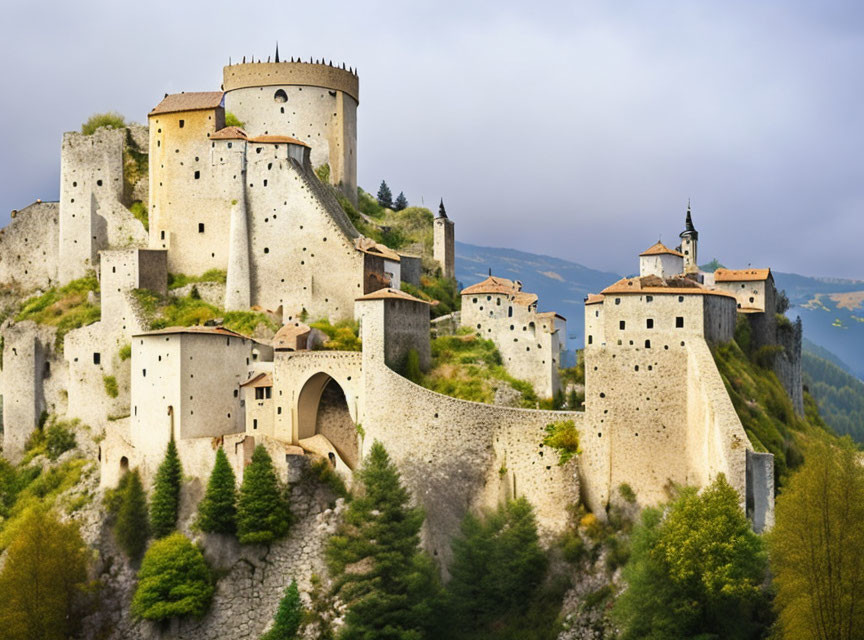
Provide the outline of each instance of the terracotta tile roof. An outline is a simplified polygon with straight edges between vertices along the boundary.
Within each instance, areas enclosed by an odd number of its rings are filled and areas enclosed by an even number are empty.
[[[461,291],[461,295],[482,294],[513,294],[520,291],[521,287],[509,279],[493,276],[489,276],[484,280],[468,287]]]
[[[528,293],[519,291],[513,294],[513,302],[520,305],[525,306],[529,306],[537,302],[538,298],[537,294]]]
[[[251,339],[250,337],[233,331],[221,326],[199,326],[179,327],[172,327],[135,334],[133,337],[138,337],[162,335],[187,334],[212,335],[234,337],[247,339]]]
[[[643,252],[638,255],[642,256],[665,255],[663,254],[676,256],[684,258],[683,254],[677,251],[670,249],[659,241]]]
[[[215,109],[221,105],[224,93],[220,91],[212,91],[210,92],[194,92],[174,94],[167,95],[148,115],[151,116],[167,113],[201,110]]]
[[[271,373],[262,372],[240,385],[241,388],[249,386],[254,388],[265,387],[273,387],[273,379]]]
[[[552,317],[556,317],[566,321],[566,318],[560,314],[556,312],[551,311],[549,312],[542,312],[537,314],[537,317],[541,318]]]
[[[715,282],[732,282],[755,281],[766,281],[771,274],[770,269],[757,269],[733,270],[722,268],[718,268],[715,272]]]
[[[372,255],[377,255],[391,261],[398,262],[402,261],[400,255],[386,246],[364,236],[360,236],[354,240],[355,248],[360,251]]]
[[[308,144],[292,137],[280,135],[263,135],[247,139],[251,142],[258,143],[275,144],[284,143],[298,145],[306,147],[310,147]]]
[[[724,291],[714,289],[710,289],[691,279],[682,277],[674,277],[664,280],[656,275],[651,275],[642,277],[625,278],[608,287],[601,292],[605,295],[616,294],[670,294],[713,295],[735,298],[734,296]]]
[[[600,303],[605,299],[605,296],[601,294],[589,294],[585,300],[585,305],[590,305]]]
[[[412,301],[428,305],[431,303],[415,297],[405,292],[391,288],[383,288],[355,299],[359,301],[370,300],[392,299]]]
[[[248,136],[242,128],[235,126],[229,126],[217,131],[210,136],[210,140],[227,140],[240,139],[244,140],[248,139]]]
[[[274,349],[294,349],[296,344],[296,339],[301,336],[309,333],[312,329],[307,325],[300,322],[294,322],[286,324],[280,328],[274,337],[273,342]]]

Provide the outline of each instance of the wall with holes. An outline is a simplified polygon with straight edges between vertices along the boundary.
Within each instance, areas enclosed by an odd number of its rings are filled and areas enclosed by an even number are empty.
[[[24,293],[39,289],[45,289],[55,284],[57,280],[58,256],[59,202],[36,202],[18,211],[13,212],[11,223],[0,231],[0,283],[6,288]]]

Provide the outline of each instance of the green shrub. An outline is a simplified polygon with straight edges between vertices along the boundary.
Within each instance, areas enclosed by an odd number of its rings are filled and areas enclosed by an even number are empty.
[[[362,342],[359,337],[359,326],[356,321],[344,320],[338,322],[334,325],[327,319],[321,319],[308,325],[312,328],[320,330],[329,337],[320,348],[324,350],[343,351],[362,351]]]
[[[114,524],[114,535],[119,545],[132,560],[139,560],[145,549],[150,531],[146,496],[137,468],[127,474],[129,477],[123,481],[124,487],[122,494],[118,501],[116,520]]]
[[[259,445],[255,448],[250,464],[245,468],[243,482],[240,490],[237,509],[237,524],[238,540],[244,544],[269,543],[284,536],[290,527],[290,513],[281,493],[272,460],[263,445]]]
[[[225,127],[234,126],[242,128],[246,125],[241,121],[238,118],[233,112],[226,111],[225,116]]]
[[[200,550],[181,533],[175,533],[153,543],[145,555],[138,573],[138,583],[131,605],[132,613],[139,618],[157,621],[186,616],[202,617],[210,605],[214,591],[212,575]]]
[[[315,172],[319,180],[325,185],[330,183],[330,179],[331,171],[330,166],[327,162],[315,168]]]
[[[636,502],[636,496],[634,491],[630,485],[626,483],[623,483],[618,486],[620,496],[628,503],[633,504]]]
[[[419,384],[422,379],[422,372],[420,368],[420,363],[418,351],[412,348],[408,350],[404,360],[402,375],[409,380]]]
[[[578,563],[585,557],[586,553],[585,543],[576,531],[568,531],[565,536],[561,546],[562,553],[566,561],[572,564]]]
[[[303,616],[303,610],[296,581],[292,581],[291,585],[286,589],[283,597],[280,601],[273,626],[268,632],[261,636],[260,640],[293,640],[298,637],[298,632]]]
[[[333,469],[328,460],[322,459],[318,459],[310,464],[308,468],[310,477],[314,478],[317,482],[330,488],[334,495],[350,501],[351,495],[347,489],[343,480]]]
[[[77,419],[70,422],[60,421],[53,417],[44,430],[45,438],[45,445],[47,456],[52,460],[56,460],[64,453],[76,447],[76,438],[73,430],[74,426],[78,423]]]
[[[134,201],[129,207],[130,211],[135,218],[141,222],[145,230],[149,230],[149,213],[146,205],[141,201]]]
[[[96,132],[99,128],[118,129],[127,127],[125,119],[122,115],[116,112],[106,112],[91,115],[86,122],[82,124],[81,131],[84,135],[91,135]]]
[[[108,396],[112,398],[117,398],[119,394],[118,384],[115,376],[111,375],[103,375],[103,382],[105,391]]]
[[[547,434],[542,441],[543,445],[547,446],[554,449],[558,452],[559,460],[559,465],[564,465],[573,457],[581,454],[578,431],[573,420],[564,420],[547,425],[546,430]]]
[[[72,330],[100,321],[100,307],[88,302],[89,293],[99,293],[99,283],[93,272],[85,277],[71,282],[59,288],[55,287],[49,289],[41,295],[25,300],[14,322],[32,321],[40,324],[57,327],[55,346],[61,351],[65,334]]]
[[[230,534],[236,532],[236,504],[237,500],[236,479],[232,468],[222,447],[217,449],[215,463],[209,479],[205,495],[199,504],[197,524],[201,530],[210,533]]]
[[[118,357],[121,361],[125,361],[130,359],[132,354],[132,348],[130,343],[126,343],[120,347],[118,353]]]

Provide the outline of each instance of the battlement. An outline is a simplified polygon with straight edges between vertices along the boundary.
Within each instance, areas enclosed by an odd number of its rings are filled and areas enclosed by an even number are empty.
[[[350,68],[346,69],[344,63],[341,68],[330,63],[326,64],[322,61],[303,62],[292,58],[291,61],[279,62],[245,62],[230,64],[223,68],[223,89],[226,93],[238,89],[266,86],[288,85],[321,87],[346,93],[359,103],[359,79],[356,71]]]

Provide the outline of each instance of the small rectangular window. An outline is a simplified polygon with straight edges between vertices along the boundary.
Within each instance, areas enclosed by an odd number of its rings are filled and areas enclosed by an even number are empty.
[[[200,233],[204,233],[205,229],[205,224],[203,223],[199,223],[198,226],[198,232]]]
[[[652,318],[648,318],[647,320],[646,318],[646,325],[647,329],[653,329],[654,325],[654,322]]]
[[[266,387],[265,390],[265,397],[266,399],[270,399],[272,395],[272,388],[270,387]]]
[[[280,415],[282,414],[282,407],[277,407],[277,414]]]
[[[680,317],[676,317],[676,328],[683,328],[684,326],[684,318],[679,316]]]
[[[185,122],[185,120],[181,119],[179,121],[179,128],[184,128]]]
[[[142,377],[146,377],[147,372],[146,369],[143,369],[142,372]]]
[[[194,173],[194,179],[200,179],[200,170],[196,170]]]
[[[253,429],[256,429],[257,431],[258,425],[258,421],[257,419],[253,419]]]
[[[592,344],[593,342],[593,337],[594,336],[590,335],[588,337],[588,344]]]
[[[625,330],[625,322],[626,321],[622,320],[620,321],[619,322],[619,329],[621,330]]]
[[[257,387],[259,388],[255,388],[255,399],[258,400],[264,399],[264,388],[262,387]]]
[[[99,353],[93,353],[93,362],[95,365],[99,365],[101,361],[101,354]]]
[[[160,239],[163,240],[165,239],[165,232],[163,229],[160,233]]]

